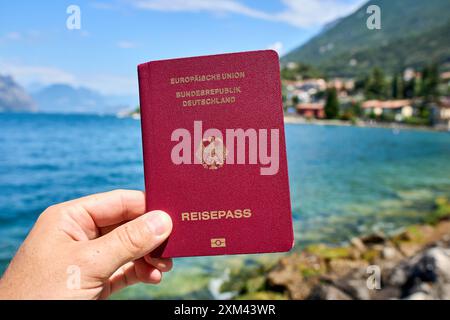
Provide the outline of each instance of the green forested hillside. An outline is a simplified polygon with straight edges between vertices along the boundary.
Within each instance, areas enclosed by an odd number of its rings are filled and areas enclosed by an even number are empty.
[[[289,53],[282,58],[283,62],[293,61],[309,64],[316,66],[328,75],[351,76],[366,72],[368,68],[378,66],[388,72],[394,72],[410,66],[415,67],[420,67],[431,62],[450,65],[450,0],[377,0],[369,1],[354,13],[340,20],[332,27],[324,31],[303,45]],[[369,30],[366,25],[367,16],[366,9],[370,4],[377,4],[381,9],[381,30]]]

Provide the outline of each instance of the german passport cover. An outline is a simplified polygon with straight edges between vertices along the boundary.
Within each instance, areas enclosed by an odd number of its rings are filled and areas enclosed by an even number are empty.
[[[144,165],[147,211],[160,209],[171,215],[173,222],[173,231],[168,240],[154,252],[154,256],[171,257],[279,252],[290,250],[294,245],[289,190],[278,56],[275,51],[265,50],[146,62],[138,66]]]

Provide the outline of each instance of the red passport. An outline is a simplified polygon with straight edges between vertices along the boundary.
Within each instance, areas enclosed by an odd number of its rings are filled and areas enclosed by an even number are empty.
[[[173,231],[168,240],[154,252],[154,256],[171,257],[278,252],[289,251],[294,244],[289,190],[278,54],[274,51],[266,50],[146,62],[138,66],[146,198],[147,210],[161,209],[171,215],[173,222]]]

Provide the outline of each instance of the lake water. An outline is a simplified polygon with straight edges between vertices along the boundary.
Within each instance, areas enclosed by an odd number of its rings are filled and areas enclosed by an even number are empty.
[[[286,128],[290,183],[295,233],[299,248],[308,243],[320,242],[341,243],[353,235],[380,230],[390,232],[402,225],[419,221],[435,197],[441,195],[450,196],[450,134],[424,131],[327,126],[299,125],[287,124]],[[108,116],[24,114],[0,114],[0,272],[2,272],[39,214],[49,205],[88,194],[119,188],[144,189],[140,129],[139,121]],[[226,265],[230,267],[272,259],[275,255],[185,258],[175,260],[175,268],[160,287],[137,286],[123,292],[119,297],[208,297],[203,288],[211,276],[218,276]]]

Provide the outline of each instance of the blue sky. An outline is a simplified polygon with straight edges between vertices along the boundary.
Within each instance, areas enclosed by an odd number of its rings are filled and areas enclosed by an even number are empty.
[[[217,0],[174,0],[56,1],[48,0],[36,1],[17,0],[0,2],[0,74],[12,74],[19,83],[29,88],[54,83],[65,83],[77,86],[86,86],[106,94],[137,95],[136,64],[151,60],[239,51],[274,48],[282,55],[307,40],[319,31],[323,24],[350,13],[365,2],[364,0],[277,0],[271,1]],[[67,7],[73,4],[81,8],[81,30],[70,30],[66,28]]]

